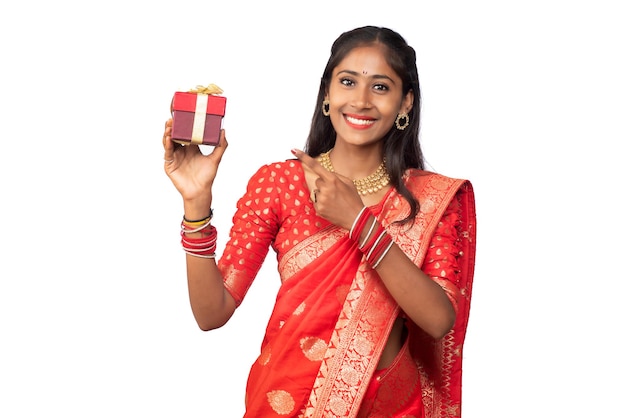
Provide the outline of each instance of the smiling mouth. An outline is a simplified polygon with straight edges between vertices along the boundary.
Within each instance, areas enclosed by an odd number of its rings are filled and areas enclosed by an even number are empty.
[[[374,124],[375,120],[371,119],[365,119],[357,118],[346,115],[344,115],[345,118],[347,122],[354,125],[363,126],[369,126],[373,124]]]

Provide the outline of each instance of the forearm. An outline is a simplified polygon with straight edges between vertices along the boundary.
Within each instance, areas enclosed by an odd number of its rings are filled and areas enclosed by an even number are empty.
[[[386,255],[380,262],[376,269],[387,289],[401,308],[413,322],[434,338],[441,338],[451,329],[454,324],[456,314],[452,304],[442,288],[412,262],[397,245],[393,244]]]
[[[375,218],[368,209],[364,209],[355,220],[350,232],[350,237],[359,241],[359,247],[366,257],[369,263],[375,268],[389,292],[409,318],[425,331],[435,338],[440,338],[448,332],[454,324],[455,318],[455,310],[443,289],[409,259],[399,247],[393,242],[391,237]]]
[[[216,264],[215,257],[215,243],[217,238],[215,229],[210,225],[212,214],[209,198],[185,202],[185,213],[183,223],[183,246],[186,251],[187,276],[189,296],[193,314],[199,327],[204,330],[208,330],[220,327],[225,324],[234,312],[235,304],[233,299],[224,287],[222,276]]]
[[[203,330],[208,330],[218,328],[225,324],[230,318],[234,312],[235,308],[235,301],[224,286],[222,276],[216,264],[215,259],[209,259],[197,257],[188,254],[186,259],[187,265],[187,272],[188,288],[191,307],[195,319],[199,327]]]

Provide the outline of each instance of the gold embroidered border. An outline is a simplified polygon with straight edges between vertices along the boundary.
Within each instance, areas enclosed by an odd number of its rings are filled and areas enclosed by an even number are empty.
[[[281,272],[281,280],[283,283],[297,273],[303,268],[315,260],[324,253],[341,239],[345,237],[348,231],[333,225],[330,225],[302,241],[285,253],[279,262],[277,271]]]

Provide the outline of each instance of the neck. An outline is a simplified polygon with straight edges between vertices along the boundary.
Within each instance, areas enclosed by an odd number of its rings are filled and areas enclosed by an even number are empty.
[[[377,170],[383,160],[382,150],[382,146],[378,144],[368,147],[348,147],[344,144],[338,143],[332,150],[329,155],[333,166],[336,172],[353,180],[367,177]]]

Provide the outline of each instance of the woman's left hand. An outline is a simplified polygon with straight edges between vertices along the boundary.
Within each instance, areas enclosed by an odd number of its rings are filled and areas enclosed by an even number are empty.
[[[317,160],[300,150],[293,149],[292,154],[300,160],[305,168],[309,170],[315,178],[314,182],[314,186],[311,191],[311,199],[318,215],[336,225],[346,229],[350,229],[356,217],[364,205],[352,181],[342,175],[326,170]]]

